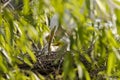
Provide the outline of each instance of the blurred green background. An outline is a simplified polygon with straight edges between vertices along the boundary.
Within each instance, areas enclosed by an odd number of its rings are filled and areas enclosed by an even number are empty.
[[[0,7],[0,63],[0,80],[119,80],[120,78],[120,47],[120,36],[119,38],[120,32],[120,0],[1,0]],[[62,56],[63,60],[61,60],[61,64],[59,63],[57,64],[61,66],[60,69],[54,70],[54,74],[50,73],[44,75],[41,73],[32,71],[32,68],[34,68],[34,64],[39,61],[37,55],[41,56],[42,55],[49,55],[54,52],[58,57]],[[22,69],[19,66],[19,64],[23,64],[25,63],[31,68],[29,69]],[[43,65],[39,63],[39,65]],[[46,65],[49,66],[51,65]]]

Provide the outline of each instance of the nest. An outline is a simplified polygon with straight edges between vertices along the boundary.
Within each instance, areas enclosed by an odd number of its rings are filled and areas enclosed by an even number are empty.
[[[59,57],[61,56],[56,54],[58,53],[51,53],[53,54],[41,55],[35,55],[37,60],[34,64],[33,62],[33,67],[32,68],[25,63],[21,64],[18,65],[20,69],[31,70],[34,72],[38,72],[44,75],[46,75],[50,73],[54,73],[56,70],[60,70],[63,62],[63,57]],[[32,61],[31,59],[30,61]]]

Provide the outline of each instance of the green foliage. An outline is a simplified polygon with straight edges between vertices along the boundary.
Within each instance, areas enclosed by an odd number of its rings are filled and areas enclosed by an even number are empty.
[[[63,61],[62,70],[61,74],[55,74],[56,77],[61,76],[61,79],[66,80],[87,80],[120,79],[120,49],[119,51],[120,43],[119,37],[120,33],[120,2],[116,1],[108,0],[25,0],[19,3],[19,0],[15,0],[18,2],[12,2],[4,3],[0,4],[0,63],[1,61],[0,68],[0,80],[7,80],[5,79],[14,80],[46,80],[40,73],[35,73],[30,70],[19,69],[19,64],[25,63],[31,67],[29,68],[34,68],[33,64],[37,62],[37,58],[35,54],[37,51],[48,47],[42,54],[48,53],[47,54],[53,50],[59,54],[59,56],[63,56],[64,60]],[[18,9],[10,7],[15,7],[20,4],[20,5],[24,5]],[[53,21],[54,23],[51,22],[56,14],[58,19]],[[54,49],[57,45],[58,49]],[[50,26],[51,24],[56,26]],[[49,33],[50,35],[45,36]],[[53,46],[53,49],[50,48]],[[48,46],[46,47],[46,43]]]

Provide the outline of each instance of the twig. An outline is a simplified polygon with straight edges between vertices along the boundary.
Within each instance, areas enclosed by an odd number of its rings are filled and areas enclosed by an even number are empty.
[[[9,0],[5,3],[4,4],[1,8],[1,10],[7,6],[9,3],[10,5],[11,0]]]

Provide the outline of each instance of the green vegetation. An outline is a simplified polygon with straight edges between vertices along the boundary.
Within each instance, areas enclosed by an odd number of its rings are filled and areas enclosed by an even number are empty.
[[[3,2],[6,0],[1,0],[0,5],[0,63],[0,80],[108,80],[112,79],[119,80],[120,78],[120,37],[120,2],[117,0],[12,0],[7,2]]]

